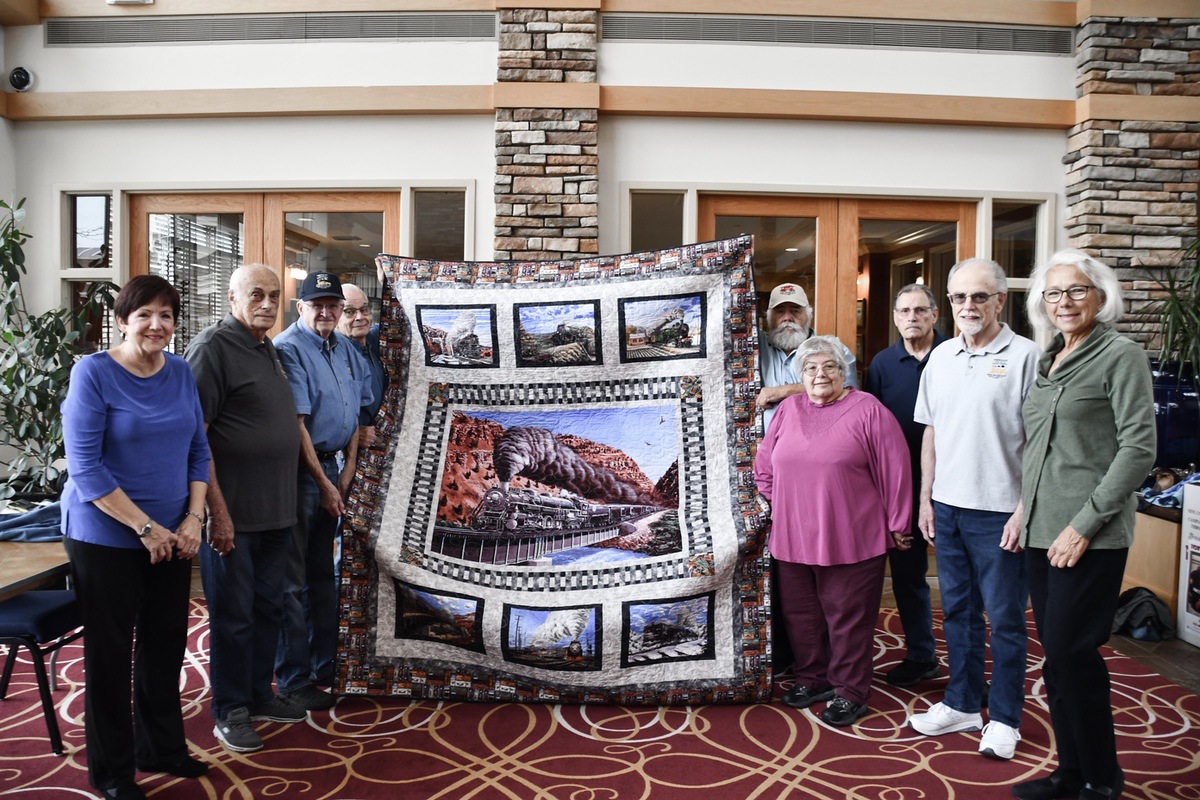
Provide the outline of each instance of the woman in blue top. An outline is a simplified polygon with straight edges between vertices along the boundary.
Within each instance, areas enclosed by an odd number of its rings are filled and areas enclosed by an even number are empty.
[[[62,499],[64,533],[85,629],[85,730],[89,780],[107,799],[140,800],[145,796],[134,781],[135,768],[193,778],[205,773],[207,766],[187,755],[178,686],[187,637],[191,563],[201,541],[210,460],[201,409],[192,373],[183,359],[166,352],[180,308],[179,293],[158,276],[137,276],[117,296],[113,310],[124,341],[114,349],[82,358],[74,367],[62,411],[69,478]],[[130,650],[134,656],[131,718]]]

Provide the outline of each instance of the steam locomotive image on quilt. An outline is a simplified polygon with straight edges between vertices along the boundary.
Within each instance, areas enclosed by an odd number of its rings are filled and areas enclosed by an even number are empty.
[[[609,529],[627,520],[638,519],[660,509],[656,506],[636,504],[595,504],[575,495],[566,497],[545,495],[528,488],[488,489],[471,519],[471,527],[477,531],[524,534],[552,531],[585,531]]]
[[[530,562],[554,552],[590,545],[634,531],[633,522],[663,510],[660,506],[645,504],[597,504],[575,495],[561,496],[547,495],[528,488],[494,488],[488,490],[471,516],[468,528],[445,525],[435,525],[433,549],[445,555],[466,560],[502,564]]]

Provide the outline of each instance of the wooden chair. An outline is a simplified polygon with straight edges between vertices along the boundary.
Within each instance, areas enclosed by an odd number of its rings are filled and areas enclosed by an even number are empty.
[[[7,645],[8,651],[0,681],[0,701],[5,698],[15,664],[18,649],[23,646],[29,650],[38,686],[52,750],[57,755],[63,755],[63,747],[51,690],[57,690],[56,661],[59,649],[83,635],[79,605],[74,590],[42,590],[23,593],[0,603],[0,644]],[[48,678],[45,660],[46,654],[50,654],[50,670]]]

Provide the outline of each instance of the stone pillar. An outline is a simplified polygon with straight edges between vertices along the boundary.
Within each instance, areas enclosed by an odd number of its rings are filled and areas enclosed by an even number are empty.
[[[539,260],[569,258],[598,253],[598,111],[594,108],[497,108],[495,128],[495,260]],[[598,24],[598,11],[580,10],[501,9],[498,83],[596,83]]]
[[[1200,180],[1200,123],[1109,119],[1091,119],[1071,128],[1065,160],[1067,167],[1067,231],[1071,246],[1083,248],[1115,268],[1128,294],[1129,312],[1119,329],[1148,345],[1153,325],[1145,312],[1153,302],[1153,283],[1146,280],[1146,269],[1179,263],[1181,249],[1195,240],[1197,228],[1197,185]],[[1090,18],[1079,29],[1076,55],[1078,96],[1102,94],[1200,97],[1200,19]]]

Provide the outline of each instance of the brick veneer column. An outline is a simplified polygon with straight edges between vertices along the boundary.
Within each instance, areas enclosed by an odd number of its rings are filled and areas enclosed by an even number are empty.
[[[1197,226],[1197,185],[1200,180],[1200,123],[1121,120],[1089,120],[1072,128],[1068,142],[1067,167],[1067,232],[1072,246],[1083,248],[1115,267],[1128,293],[1130,312],[1118,327],[1148,345],[1151,335],[1146,309],[1152,302],[1153,283],[1145,280],[1146,268],[1177,264],[1181,249],[1195,239]],[[1093,18],[1080,25],[1076,54],[1078,94],[1110,94],[1200,97],[1200,19],[1165,20]]]
[[[496,113],[495,256],[497,260],[557,259],[598,252],[597,170],[598,166],[598,114],[595,108],[498,108]],[[521,9],[500,11],[499,82],[548,83],[595,83],[598,30],[597,11]]]

